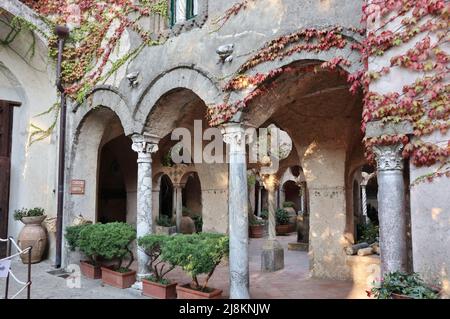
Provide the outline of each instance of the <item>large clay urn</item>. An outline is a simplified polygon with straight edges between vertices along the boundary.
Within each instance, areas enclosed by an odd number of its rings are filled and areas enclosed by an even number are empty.
[[[45,229],[42,225],[42,222],[45,220],[46,216],[23,217],[21,220],[25,225],[22,229],[19,235],[19,245],[22,250],[28,248],[26,247],[32,246],[31,255],[31,263],[37,263],[41,261],[47,244],[47,233]],[[20,256],[24,264],[28,264],[28,254],[21,254]]]

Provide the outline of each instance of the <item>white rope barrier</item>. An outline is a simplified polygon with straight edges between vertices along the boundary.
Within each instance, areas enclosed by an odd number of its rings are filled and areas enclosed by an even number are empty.
[[[0,262],[3,261],[12,259],[17,256],[21,255],[25,253],[29,253],[27,252],[32,248],[30,247],[29,247],[25,249],[20,251],[20,252],[14,254],[5,258],[1,259],[0,258]]]
[[[18,284],[23,286],[10,298],[12,299],[16,298],[21,292],[28,288],[27,296],[29,300],[30,294],[31,280],[30,276],[31,272],[30,264],[31,260],[29,260],[28,269],[28,281],[24,282],[17,278],[13,272],[9,263],[9,267],[6,282],[5,298],[7,298],[8,292],[9,278],[12,277]],[[8,237],[10,238],[4,239],[0,238],[0,242],[8,242],[11,244],[8,248],[8,254],[12,253],[11,252],[11,246],[14,246],[17,251],[17,253],[8,256],[0,260],[0,262],[5,262],[3,261],[11,260],[16,257],[24,254],[28,254],[29,258],[31,257],[31,252],[32,246],[23,249],[22,250],[12,237]]]

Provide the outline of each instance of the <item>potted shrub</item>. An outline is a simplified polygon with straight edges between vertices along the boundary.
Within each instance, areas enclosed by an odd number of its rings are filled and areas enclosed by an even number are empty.
[[[135,281],[136,272],[129,268],[134,260],[134,257],[130,247],[131,242],[136,238],[136,232],[134,228],[126,223],[115,222],[111,223],[101,224],[99,223],[88,226],[81,231],[79,240],[80,246],[80,250],[84,252],[93,261],[95,265],[98,265],[98,258],[102,258],[108,261],[114,262],[110,267],[101,266],[102,278],[103,283],[119,288],[129,288]],[[123,267],[123,263],[127,256],[130,261]]]
[[[192,277],[192,283],[176,287],[178,299],[217,299],[221,298],[222,290],[208,287],[208,283],[216,268],[224,257],[228,255],[229,247],[229,241],[227,236],[219,234],[204,233],[189,235],[179,235],[175,236],[169,241],[167,241],[162,252],[162,259],[172,265],[179,266]],[[202,274],[207,274],[204,282],[200,283],[198,276]]]
[[[169,216],[165,215],[160,215],[156,221],[155,232],[157,234],[165,234],[170,235],[176,233],[176,226]]]
[[[172,299],[176,298],[176,282],[172,282],[164,277],[176,267],[174,266],[162,263],[161,256],[162,251],[166,242],[172,239],[173,237],[166,235],[156,235],[147,235],[138,239],[138,244],[149,257],[149,267],[152,273],[152,275],[142,279],[143,287],[143,293],[144,295],[159,299]]]
[[[29,209],[23,208],[14,212],[14,219],[20,221],[25,225],[19,233],[18,242],[19,245],[22,250],[32,246],[30,263],[37,263],[41,261],[47,245],[47,233],[42,224],[46,217],[43,208],[35,207],[36,208]],[[21,254],[20,256],[23,263],[27,264],[29,260],[28,254]]]
[[[284,235],[290,232],[289,214],[288,213],[285,209],[281,208],[278,208],[276,212],[276,231],[277,235]]]
[[[261,212],[260,217],[265,220],[269,219],[268,218],[268,210],[266,209],[265,209],[261,210]]]
[[[66,227],[65,237],[69,247],[74,252],[78,248],[80,252],[86,256],[87,260],[80,260],[80,269],[82,274],[87,277],[93,279],[101,279],[101,267],[97,260],[96,255],[92,255],[90,250],[91,246],[90,242],[86,241],[80,242],[80,233],[86,229],[85,233],[85,237],[89,236],[90,229],[89,227],[93,224],[83,224],[79,225],[71,226]]]
[[[418,273],[407,274],[400,272],[393,272],[391,273],[385,274],[380,283],[371,289],[368,293],[369,297],[373,294],[375,298],[380,299],[435,299],[439,298],[439,294],[438,290],[426,285]]]
[[[252,238],[260,238],[264,237],[265,231],[265,222],[266,221],[255,218],[251,218],[253,219],[249,219],[249,237]]]

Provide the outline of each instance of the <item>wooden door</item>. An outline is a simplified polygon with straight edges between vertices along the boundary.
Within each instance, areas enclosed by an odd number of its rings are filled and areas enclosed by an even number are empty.
[[[10,174],[10,159],[12,139],[13,106],[18,104],[0,100],[0,238],[6,238],[8,233],[8,221]],[[0,258],[6,254],[6,244],[0,242]]]

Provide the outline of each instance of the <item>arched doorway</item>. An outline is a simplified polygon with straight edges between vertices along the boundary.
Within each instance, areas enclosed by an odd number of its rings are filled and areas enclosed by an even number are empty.
[[[174,199],[173,184],[168,175],[164,174],[161,178],[160,182],[159,203],[159,217],[166,216],[170,220],[172,220],[174,208],[173,197]]]
[[[126,222],[127,206],[127,192],[125,182],[125,177],[127,166],[126,160],[121,158],[124,150],[131,148],[131,140],[123,135],[121,135],[106,143],[101,149],[99,163],[98,186],[98,196],[97,221],[102,223],[115,222]]]
[[[69,178],[73,180],[83,180],[85,184],[84,194],[70,194],[66,204],[71,215],[65,216],[65,223],[70,224],[76,216],[81,215],[86,219],[95,222],[125,221],[133,225],[136,221],[137,153],[132,150],[132,140],[124,134],[124,130],[120,119],[114,111],[106,107],[98,107],[88,111],[80,121],[80,125],[78,126],[71,151],[73,155],[70,168]]]
[[[317,61],[308,60],[295,62],[286,66],[286,72],[281,72],[258,89],[267,93],[255,96],[243,111],[243,122],[255,127],[264,128],[273,125],[286,132],[292,140],[296,155],[296,159],[288,164],[280,163],[280,167],[288,167],[301,164],[307,187],[309,226],[309,254],[310,268],[314,276],[330,278],[351,278],[343,248],[351,243],[346,237],[347,225],[346,220],[348,215],[352,216],[352,203],[346,199],[351,198],[352,184],[347,184],[351,164],[363,157],[362,146],[362,134],[360,130],[361,114],[361,97],[350,93],[343,70],[328,71],[317,68],[317,72],[303,71],[318,65]],[[298,190],[289,183],[287,187],[288,194],[293,202],[299,200],[293,195]]]
[[[302,198],[301,189],[299,185],[295,182],[291,180],[284,182],[283,188],[284,196],[284,201],[283,205],[285,205],[285,203],[292,203],[294,208],[296,212],[300,211],[302,206],[301,202]]]
[[[183,189],[183,206],[185,209],[185,213],[182,215],[186,215],[193,219],[195,224],[196,232],[201,232],[203,227],[202,208],[202,192],[200,180],[198,174],[194,172],[188,175],[185,185]]]

